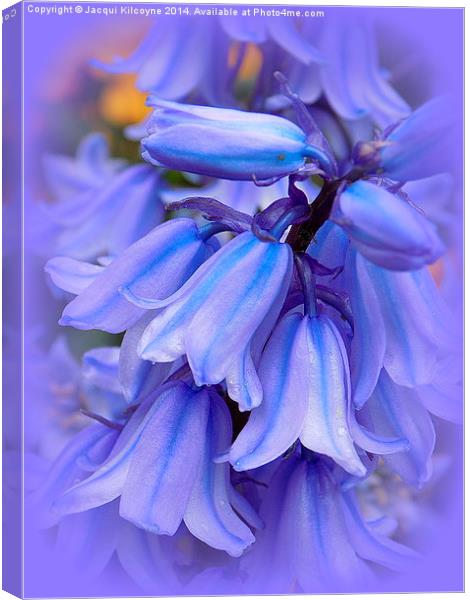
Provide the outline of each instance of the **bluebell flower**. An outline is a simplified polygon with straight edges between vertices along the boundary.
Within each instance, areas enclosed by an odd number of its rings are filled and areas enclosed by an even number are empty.
[[[47,183],[56,201],[61,201],[73,197],[77,198],[74,206],[79,205],[79,200],[84,204],[88,201],[92,201],[92,192],[98,189],[113,178],[125,165],[125,161],[110,157],[107,139],[101,133],[90,133],[79,142],[75,157],[58,154],[47,154],[43,160],[44,175]]]
[[[163,206],[159,197],[159,174],[147,165],[134,165],[122,171],[101,187],[93,192],[90,198],[72,198],[53,205],[48,214],[59,229],[56,242],[56,253],[79,259],[85,260],[106,254],[114,255],[121,252],[161,222],[163,215]]]
[[[139,342],[139,352],[143,358],[156,362],[171,362],[185,354],[189,363],[197,385],[213,384],[221,382],[227,377],[237,399],[246,390],[252,401],[245,400],[246,405],[258,405],[261,401],[260,388],[251,351],[251,342],[258,330],[267,326],[271,328],[286,296],[292,274],[293,263],[292,250],[287,244],[280,243],[273,238],[269,241],[262,241],[251,232],[245,232],[230,241],[194,273],[192,277],[174,294],[162,302],[148,303],[133,299],[143,306],[163,308],[148,326]]]
[[[421,386],[417,386],[416,391],[423,406],[432,414],[444,420],[459,424],[463,422],[463,366],[462,362],[457,355],[457,348],[455,351],[446,353],[446,355],[438,359],[434,374],[430,383]]]
[[[206,20],[196,28],[188,17],[158,20],[136,50],[127,59],[117,58],[110,64],[95,60],[93,65],[110,73],[137,73],[136,85],[141,90],[151,92],[166,100],[183,100],[191,94],[199,95],[201,99],[213,105],[233,106],[236,102],[233,90],[233,85],[244,57],[247,43],[259,43],[271,39],[287,54],[306,64],[323,60],[320,54],[311,41],[300,35],[292,19],[247,19],[232,16],[226,19],[222,16],[219,22]],[[240,41],[243,47],[236,47]],[[252,20],[257,23],[254,28]]]
[[[173,16],[167,19],[158,19],[147,35],[135,51],[127,58],[116,58],[109,64],[97,60],[93,61],[93,65],[110,73],[137,73],[136,85],[140,90],[153,93],[164,99],[171,100],[182,100],[191,94],[200,94],[204,100],[213,104],[234,105],[234,99],[230,86],[237,68],[236,64],[230,67],[229,62],[230,40],[222,29],[209,20],[200,23],[196,27],[190,18]]]
[[[39,343],[34,344],[30,338],[28,359],[33,367],[30,371],[31,376],[27,384],[27,388],[32,400],[25,415],[25,446],[47,460],[53,460],[69,441],[89,424],[89,418],[86,414],[100,415],[106,420],[119,420],[123,411],[127,406],[124,399],[118,377],[118,359],[120,351],[118,347],[104,347],[91,349],[85,353],[81,364],[73,354],[65,336],[58,336],[48,350],[44,350]]]
[[[80,512],[100,506],[120,497],[120,515],[145,530],[159,534],[174,535],[183,520],[192,534],[212,546],[237,557],[255,540],[251,531],[236,514],[230,504],[229,466],[225,464],[217,464],[212,460],[228,443],[231,437],[230,415],[224,403],[213,391],[195,390],[181,382],[174,382],[159,390],[142,403],[122,431],[108,459],[86,479],[68,489],[56,502],[57,508],[64,514]]]
[[[428,384],[432,381],[435,368],[444,349],[450,350],[455,344],[457,339],[455,322],[427,269],[404,272],[391,271],[375,265],[352,248],[345,231],[331,222],[325,224],[318,234],[317,243],[310,246],[309,252],[323,264],[333,267],[344,265],[343,273],[330,283],[335,289],[344,290],[349,296],[355,325],[350,352],[351,376],[354,405],[361,407],[371,395],[376,385],[381,369],[385,368],[394,381],[400,385],[411,387]]]
[[[90,134],[83,139],[78,148],[76,157],[61,155],[46,155],[44,162],[44,174],[54,199],[53,203],[40,203],[40,216],[48,220],[48,236],[53,238],[54,253],[78,259],[87,260],[105,254],[116,254],[144,235],[162,220],[163,207],[159,197],[159,174],[147,165],[135,165],[125,168],[125,161],[110,158],[107,141],[101,134]]]
[[[372,24],[365,14],[357,17],[351,14],[344,16],[338,14],[333,21],[326,20],[320,23],[318,19],[304,20],[304,37],[316,43],[321,55],[326,59],[308,64],[293,57],[283,57],[282,71],[287,75],[292,88],[307,105],[314,105],[321,96],[326,99],[334,114],[341,118],[345,125],[363,120],[380,127],[385,127],[407,116],[411,110],[407,103],[393,87],[388,80],[387,74],[379,62],[377,41]],[[273,108],[286,106],[278,95],[269,97],[266,104]],[[266,68],[274,70],[269,60]]]
[[[30,366],[30,376],[25,386],[32,399],[24,416],[25,448],[38,454],[46,460],[55,457],[65,444],[85,426],[87,420],[78,412],[85,399],[82,391],[80,362],[73,356],[65,336],[58,336],[48,349],[44,349],[30,331],[27,340],[25,358]],[[7,431],[6,440],[10,437]]]
[[[233,444],[227,456],[237,470],[247,470],[259,467],[281,456],[299,439],[304,447],[330,457],[350,473],[358,477],[365,476],[366,470],[359,453],[363,454],[355,445],[368,451],[380,454],[392,453],[408,448],[408,442],[405,436],[397,437],[379,436],[356,424],[351,405],[351,391],[348,354],[346,346],[339,329],[324,307],[319,306],[314,314],[302,314],[298,309],[287,314],[277,325],[262,354],[258,371],[263,390],[263,403],[253,410],[247,423]]]
[[[160,594],[165,595],[174,595],[183,593],[184,585],[178,577],[177,564],[178,546],[186,547],[190,541],[190,534],[182,535],[177,534],[170,538],[149,533],[137,527],[125,519],[119,518],[117,529],[116,555],[125,572],[132,578],[143,592],[150,595]]]
[[[96,467],[107,458],[118,436],[118,431],[101,424],[96,424],[84,429],[73,438],[62,451],[52,465],[43,484],[31,496],[30,501],[35,513],[35,519],[37,526],[48,527],[57,523],[61,516],[55,507],[56,500],[72,485],[89,476],[90,470]]]
[[[420,400],[419,388],[408,388],[399,386],[394,383],[386,371],[382,370],[376,387],[366,406],[374,427],[378,434],[405,437],[410,443],[408,450],[383,457],[385,464],[408,484],[421,487],[428,481],[431,475],[431,459],[435,443],[435,432],[432,420],[427,410]]]
[[[388,177],[401,181],[409,181],[431,176],[445,171],[449,165],[449,159],[453,156],[451,150],[455,140],[456,108],[452,99],[445,97],[440,97],[432,100],[423,105],[410,116],[395,128],[386,137],[387,144],[381,149],[381,165]]]
[[[133,325],[144,314],[144,310],[128,302],[120,292],[122,288],[156,299],[164,299],[177,290],[212,251],[212,247],[204,238],[193,221],[189,219],[175,219],[161,225],[132,245],[105,268],[65,307],[60,323],[82,329],[100,329],[113,333],[122,331]],[[62,267],[68,269],[71,265],[69,259],[57,259],[46,268],[59,286],[64,277],[56,277]],[[78,281],[77,286],[78,290],[82,284],[83,267],[76,270]],[[67,280],[69,284],[72,277],[69,271]],[[72,292],[70,284],[67,288]]]
[[[415,552],[381,534],[372,523],[367,523],[359,510],[354,490],[347,492],[341,489],[341,477],[323,458],[313,456],[309,459],[296,456],[281,462],[264,495],[260,514],[266,524],[252,552],[243,562],[248,574],[246,590],[255,593],[261,590],[265,593],[292,593],[294,582],[296,591],[305,593],[320,592],[363,591],[369,588],[380,573],[373,568],[378,565],[396,571],[403,571],[413,558],[417,556]]]
[[[371,21],[362,15],[351,22],[351,15],[344,13],[325,25],[319,48],[329,60],[320,69],[320,77],[322,89],[334,111],[346,120],[353,120],[369,115],[376,124],[383,127],[409,114],[410,108],[389,83],[379,65],[378,52]]]
[[[383,356],[383,366],[394,381],[398,384],[411,387],[431,383],[440,355],[445,348],[451,349],[456,341],[455,320],[449,313],[429,272],[425,269],[409,272],[392,272],[367,263],[357,255],[356,260],[361,269],[366,269],[369,275],[365,285],[372,285],[373,291],[370,297],[363,288],[362,297],[368,307],[374,302],[373,314],[378,318],[374,321],[370,318],[368,327],[363,321],[357,325],[364,328],[364,339],[383,339],[383,354],[377,349],[379,357]],[[362,286],[362,281],[358,280],[355,286]],[[366,351],[364,346],[360,352]]]
[[[363,145],[358,148],[362,157],[359,161],[369,170],[386,176],[396,181],[405,182],[424,178],[447,171],[453,158],[453,148],[456,144],[455,127],[455,116],[458,110],[453,99],[445,97],[437,97],[425,103],[404,120],[386,129],[382,140]]]
[[[67,516],[59,521],[54,542],[54,552],[52,556],[55,562],[56,568],[60,569],[62,576],[69,576],[73,578],[78,571],[82,582],[93,582],[101,575],[112,559],[116,549],[121,519],[119,517],[116,503],[109,503],[94,510]]]
[[[402,198],[389,192],[384,188],[366,181],[358,181],[346,187],[339,195],[335,202],[330,218],[344,229],[352,240],[352,245],[369,260],[385,268],[399,271],[417,269],[434,262],[444,251],[444,247],[437,234],[434,225],[428,221],[426,217]]]
[[[222,27],[231,38],[238,41],[262,45],[271,40],[286,53],[295,58],[303,64],[322,63],[328,59],[315,47],[315,42],[298,27],[296,21],[290,17],[276,18],[260,16],[254,16],[247,18],[240,16],[220,16],[220,22]]]
[[[268,180],[288,175],[301,169],[308,158],[323,164],[327,161],[321,148],[309,144],[305,131],[287,119],[272,115],[209,107],[186,105],[150,98],[150,105],[156,109],[148,123],[148,134],[142,141],[144,159],[155,165],[220,178],[240,180]]]
[[[299,438],[304,446],[316,452],[330,456],[348,471],[360,476],[365,474],[365,469],[356,451],[349,427],[350,397],[349,368],[346,348],[340,334],[332,320],[325,315],[307,316],[295,312],[284,317],[276,327],[263,353],[258,371],[263,390],[263,403],[251,413],[247,424],[234,442],[229,455],[231,462],[237,470],[249,470],[270,462],[283,454]]]

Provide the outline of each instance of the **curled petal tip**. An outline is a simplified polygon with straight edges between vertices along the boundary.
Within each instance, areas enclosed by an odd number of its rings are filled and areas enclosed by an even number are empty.
[[[213,457],[213,462],[217,464],[228,462],[230,458],[230,452],[229,450],[225,452],[217,455]]]

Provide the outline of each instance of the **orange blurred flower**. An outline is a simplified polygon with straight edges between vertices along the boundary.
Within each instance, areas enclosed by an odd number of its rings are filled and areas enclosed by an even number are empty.
[[[138,122],[144,119],[151,110],[145,106],[145,101],[147,94],[138,90],[135,86],[135,75],[124,74],[122,75],[114,75],[109,78],[109,82],[105,87],[99,99],[99,111],[103,118],[114,125],[120,126],[124,126]]]

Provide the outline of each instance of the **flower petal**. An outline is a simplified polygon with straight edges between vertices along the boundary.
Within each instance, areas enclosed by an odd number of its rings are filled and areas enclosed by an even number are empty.
[[[228,370],[226,376],[227,392],[231,399],[238,403],[240,411],[249,411],[261,404],[263,396],[263,390],[252,356],[251,343],[249,343],[240,357],[237,357]]]
[[[324,591],[334,585],[335,591],[347,591],[354,582],[367,580],[368,574],[366,565],[360,561],[350,543],[338,493],[333,482],[323,466],[304,462],[299,464],[290,481],[286,504],[292,513],[290,517],[293,528],[290,534],[293,538],[296,565],[295,569],[300,586],[305,591]]]
[[[121,389],[118,378],[118,364],[120,349],[114,346],[112,347],[103,347],[95,348],[86,352],[83,356],[83,362],[82,375],[86,383],[94,385],[100,388],[118,393],[120,393]]]
[[[308,408],[300,439],[303,445],[313,451],[328,455],[352,475],[361,476],[365,474],[365,469],[355,449],[348,423],[351,397],[348,359],[343,340],[335,325],[327,316],[321,314],[317,317],[312,317],[306,332],[309,381],[308,385],[309,397]]]
[[[201,470],[194,484],[184,517],[185,522],[188,528],[194,535],[214,548],[225,550],[232,556],[240,556],[246,547],[256,541],[250,530],[240,519],[233,510],[230,504],[231,486],[228,463],[217,464],[213,461],[214,457],[222,451],[229,445],[232,433],[230,416],[227,408],[223,401],[215,394],[211,394],[211,407],[206,438],[204,454],[201,465]]]
[[[430,478],[432,471],[431,459],[435,443],[435,433],[432,421],[428,413],[419,401],[418,392],[414,389],[398,386],[392,381],[384,370],[380,377],[377,388],[367,404],[372,422],[377,433],[381,435],[401,437],[407,439],[410,445],[409,450],[385,456],[384,460],[386,464],[409,484],[420,488]]]
[[[321,63],[325,60],[321,52],[308,41],[296,28],[293,20],[286,18],[275,18],[267,21],[267,28],[271,37],[276,41],[278,45],[301,62],[307,65],[313,62]]]
[[[103,505],[117,498],[122,492],[127,476],[132,454],[139,440],[146,425],[159,406],[154,396],[145,400],[139,407],[119,435],[106,461],[89,477],[69,488],[55,503],[57,510],[64,514],[80,512]],[[172,392],[167,390],[167,394]]]
[[[126,286],[136,294],[156,298],[164,298],[174,292],[205,259],[205,245],[199,238],[196,224],[191,219],[176,219],[165,223],[131,246],[110,264],[97,279],[66,307],[60,323],[80,329],[100,329],[114,333],[122,331],[136,322],[143,313],[143,310],[129,303],[118,291],[122,286]]]
[[[248,470],[266,464],[278,457],[290,447],[298,438],[306,415],[308,382],[305,365],[301,358],[307,356],[305,322],[300,314],[293,314],[284,318],[275,329],[263,353],[259,371],[263,387],[264,400],[259,407],[253,410],[247,423],[233,444],[229,456],[236,470]]]
[[[373,561],[395,571],[401,571],[408,570],[410,566],[410,560],[418,557],[417,553],[409,548],[386,537],[367,525],[360,514],[357,504],[352,492],[348,492],[343,495],[342,499],[348,532],[351,542],[359,556],[364,559]]]
[[[455,342],[453,335],[453,317],[449,314],[429,273],[426,269],[410,272],[393,272],[371,265],[369,270],[381,305],[386,331],[386,350],[384,360],[384,366],[390,376],[400,385],[413,386],[425,384],[432,381],[439,354],[446,348],[450,348]]]
[[[155,316],[154,312],[148,311],[131,327],[126,331],[121,344],[119,356],[119,381],[123,392],[127,402],[133,403],[149,394],[160,385],[169,373],[171,367],[171,363],[156,363],[154,364],[149,361],[141,359],[137,352],[137,345],[145,329],[149,323]]]
[[[391,193],[384,188],[365,181],[357,181],[346,188],[335,202],[331,217],[333,221],[342,226],[351,238],[356,248],[370,260],[386,268],[396,270],[406,270],[419,268],[436,260],[443,251],[444,247],[437,234],[434,227],[420,212],[398,196]]]
[[[369,273],[368,262],[353,250],[349,252],[345,268],[345,275],[347,288],[350,292],[350,300],[355,325],[350,354],[350,358],[353,402],[356,408],[361,408],[374,390],[383,365],[386,346],[386,336],[382,310],[373,282]]]
[[[281,296],[286,294],[292,271],[292,253],[289,246],[284,244],[256,242],[251,241],[252,234],[246,233],[248,244],[251,250],[243,260],[237,260],[230,270],[230,277],[221,277],[216,292],[208,296],[191,320],[185,336],[185,342],[188,359],[196,381],[199,385],[219,382],[224,379],[235,355],[245,346],[262,322],[275,301],[281,301]]]
[[[57,257],[50,260],[46,263],[45,270],[50,276],[54,284],[62,290],[78,295],[82,292],[95,280],[97,276],[103,272],[104,267],[66,257]]]
[[[78,461],[79,457],[88,457],[95,462],[103,461],[110,449],[110,445],[114,443],[117,435],[117,431],[112,431],[101,425],[95,425],[80,432],[65,448],[53,464],[43,485],[32,497],[32,502],[37,508],[37,522],[47,527],[57,521],[61,514],[53,507],[60,495],[71,485],[88,474],[80,465]]]
[[[182,520],[197,477],[203,452],[209,408],[209,399],[206,392],[196,394],[188,387],[183,384],[174,384],[156,399],[157,408],[147,422],[138,442],[131,455],[128,473],[121,495],[120,515],[148,531],[159,534],[174,535]]]
[[[101,507],[81,513],[67,516],[60,521],[57,532],[57,536],[54,550],[62,566],[66,562],[75,572],[80,571],[81,581],[91,581],[101,574],[110,561],[115,549],[119,519],[117,503],[110,503]]]
[[[366,114],[371,114],[377,124],[383,127],[409,114],[409,107],[385,80],[380,71],[370,24],[364,18],[352,24],[349,16],[340,20],[336,19],[334,23],[325,28],[323,37],[320,44],[320,50],[329,60],[321,69],[321,75],[324,92],[335,111],[345,119],[352,120],[358,119]]]

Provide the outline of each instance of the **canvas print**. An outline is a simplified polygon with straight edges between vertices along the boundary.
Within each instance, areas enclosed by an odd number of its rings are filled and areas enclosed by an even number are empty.
[[[463,587],[462,429],[463,9],[152,3],[25,2],[4,10],[4,217],[4,588],[22,597],[154,596],[461,591]]]

